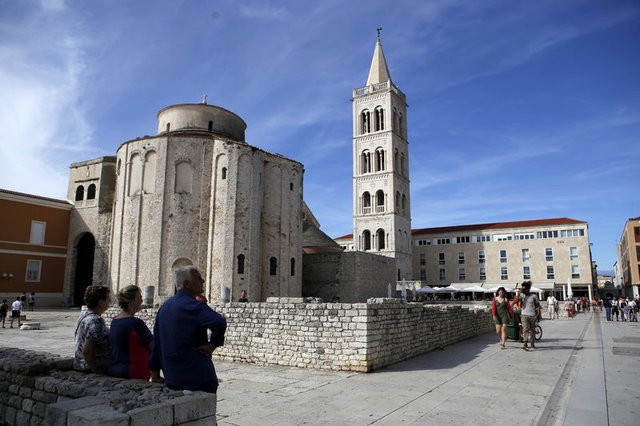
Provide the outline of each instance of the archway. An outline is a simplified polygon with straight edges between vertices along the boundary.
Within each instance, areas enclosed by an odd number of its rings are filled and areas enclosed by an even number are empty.
[[[77,307],[84,305],[84,293],[86,288],[93,283],[93,269],[95,245],[95,240],[92,234],[86,232],[80,239],[76,247],[76,263],[73,286],[74,290],[73,297],[73,305]]]

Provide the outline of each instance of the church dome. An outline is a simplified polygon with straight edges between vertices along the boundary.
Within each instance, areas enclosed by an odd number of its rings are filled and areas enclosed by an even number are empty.
[[[245,137],[246,123],[237,115],[223,108],[205,103],[199,104],[181,104],[169,106],[159,111],[158,116],[158,134],[182,130],[194,130],[207,131],[239,141],[244,141]]]

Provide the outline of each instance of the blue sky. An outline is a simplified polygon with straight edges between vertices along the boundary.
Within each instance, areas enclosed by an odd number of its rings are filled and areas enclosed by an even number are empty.
[[[327,234],[336,237],[352,231],[352,89],[365,86],[378,26],[383,27],[382,43],[394,83],[407,94],[413,228],[560,217],[589,221],[593,255],[601,270],[612,270],[617,242],[627,218],[640,216],[640,3],[636,0],[491,1],[256,1],[63,1],[0,0],[0,154],[4,160],[0,172],[0,188],[65,199],[69,163],[115,154],[121,142],[157,132],[156,112],[170,104],[199,102],[206,93],[210,102],[235,112],[247,122],[247,143],[301,161],[305,166],[304,197]]]

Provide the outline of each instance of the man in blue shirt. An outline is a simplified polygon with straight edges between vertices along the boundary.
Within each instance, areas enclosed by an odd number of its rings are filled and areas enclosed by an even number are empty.
[[[157,313],[154,329],[154,343],[150,358],[149,366],[152,373],[152,381],[161,382],[160,369],[163,373],[166,385],[173,390],[199,390],[212,393],[217,393],[218,381],[212,359],[212,354],[215,348],[224,344],[224,335],[226,328],[226,319],[205,304],[194,299],[203,292],[204,280],[195,266],[186,266],[176,271],[176,294],[165,302]],[[211,330],[211,338],[207,340],[207,330]]]

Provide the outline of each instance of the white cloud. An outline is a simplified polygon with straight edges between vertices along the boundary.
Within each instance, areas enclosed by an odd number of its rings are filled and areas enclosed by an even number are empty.
[[[82,108],[82,74],[85,68],[84,42],[74,34],[74,17],[65,13],[64,2],[43,2],[40,9],[34,9],[20,17],[5,16],[0,25],[0,38],[4,39],[0,55],[0,90],[3,94],[3,101],[0,105],[0,128],[4,129],[0,137],[0,152],[6,163],[0,170],[0,186],[9,189],[60,198],[64,195],[67,180],[68,156],[69,151],[85,151],[92,132]]]

